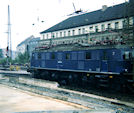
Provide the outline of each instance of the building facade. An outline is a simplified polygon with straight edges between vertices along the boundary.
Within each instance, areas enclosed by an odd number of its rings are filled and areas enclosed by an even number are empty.
[[[40,46],[46,45],[51,43],[53,45],[61,44],[78,43],[88,43],[92,45],[96,44],[99,41],[103,42],[101,43],[108,41],[112,41],[112,40],[116,42],[123,43],[122,39],[127,38],[127,40],[132,41],[132,36],[127,36],[127,33],[124,33],[124,31],[120,31],[129,27],[133,27],[134,25],[134,3],[130,1],[128,2],[127,2],[117,5],[109,7],[105,6],[102,7],[102,9],[95,11],[79,15],[74,16],[67,19],[61,22],[46,30],[41,32],[41,37]],[[132,34],[128,33],[131,35],[133,35],[133,32]],[[103,36],[102,34],[103,32]]]
[[[18,45],[16,49],[17,49],[17,53],[19,54],[20,53],[24,54],[22,53],[28,52],[30,56],[32,52],[38,44],[38,42],[40,39],[40,37],[36,37],[36,39],[33,35],[27,38],[27,39],[23,41],[19,44]]]
[[[38,42],[39,40],[40,42],[40,37],[35,37],[37,38],[32,38],[27,44],[27,51],[31,57],[32,53],[32,51],[35,50],[36,46],[37,48]]]

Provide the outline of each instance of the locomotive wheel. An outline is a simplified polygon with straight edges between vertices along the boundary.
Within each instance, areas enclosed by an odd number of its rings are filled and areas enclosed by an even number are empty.
[[[43,79],[48,80],[52,79],[51,78],[51,76],[49,75],[51,75],[49,71],[43,71],[43,75],[42,73],[43,77],[42,75]]]
[[[33,70],[35,71],[32,71],[31,77],[33,78],[37,78],[38,76],[38,70]]]
[[[127,90],[126,86],[127,86],[125,77],[121,75],[120,76],[116,76],[113,81],[112,83],[112,87],[115,91],[124,92]]]
[[[82,76],[81,81],[82,79],[81,86],[85,88],[86,88],[88,81],[88,80],[87,76],[83,75],[85,76]]]
[[[58,76],[59,76],[57,72],[52,72],[51,75],[51,80],[54,81],[58,81]]]
[[[77,81],[77,75],[73,73],[69,73],[68,76],[68,85],[72,85],[77,84],[76,79]]]
[[[58,74],[58,82],[62,85],[77,85],[78,81],[78,75],[74,73],[66,72],[60,72],[60,74]]]

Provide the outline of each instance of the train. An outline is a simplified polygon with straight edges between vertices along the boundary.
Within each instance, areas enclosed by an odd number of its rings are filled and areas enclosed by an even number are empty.
[[[32,77],[43,79],[52,80],[59,82],[59,84],[66,84],[64,85],[71,84],[83,85],[86,87],[105,87],[109,89],[113,89],[118,91],[123,90],[129,89],[133,90],[134,82],[134,76],[133,72],[134,68],[134,49],[133,47],[123,46],[102,46],[104,47],[99,46],[91,47],[93,46],[82,45],[78,43],[74,44],[62,44],[54,46],[50,46],[46,48],[39,48],[34,51],[33,52],[31,57],[30,64],[29,72],[33,73],[32,74]]]

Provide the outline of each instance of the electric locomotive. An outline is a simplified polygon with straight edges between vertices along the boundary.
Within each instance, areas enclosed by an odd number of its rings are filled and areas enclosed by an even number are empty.
[[[121,46],[105,46],[101,47],[99,46],[95,46],[95,48],[91,46],[84,46],[80,44],[76,43],[74,44],[63,44],[55,46],[52,46],[48,48],[43,48],[37,49],[32,53],[30,70],[32,74],[33,77],[40,78],[57,81],[62,84],[78,84],[83,85],[83,84],[88,87],[89,85],[94,86],[105,87],[112,88],[117,90],[126,89],[129,87],[131,90],[134,82],[133,70],[134,66],[133,61],[134,51],[132,47]]]

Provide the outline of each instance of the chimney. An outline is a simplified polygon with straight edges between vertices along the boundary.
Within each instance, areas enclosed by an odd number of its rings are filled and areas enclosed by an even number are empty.
[[[102,7],[102,11],[105,11],[107,9],[107,5],[103,5]]]

